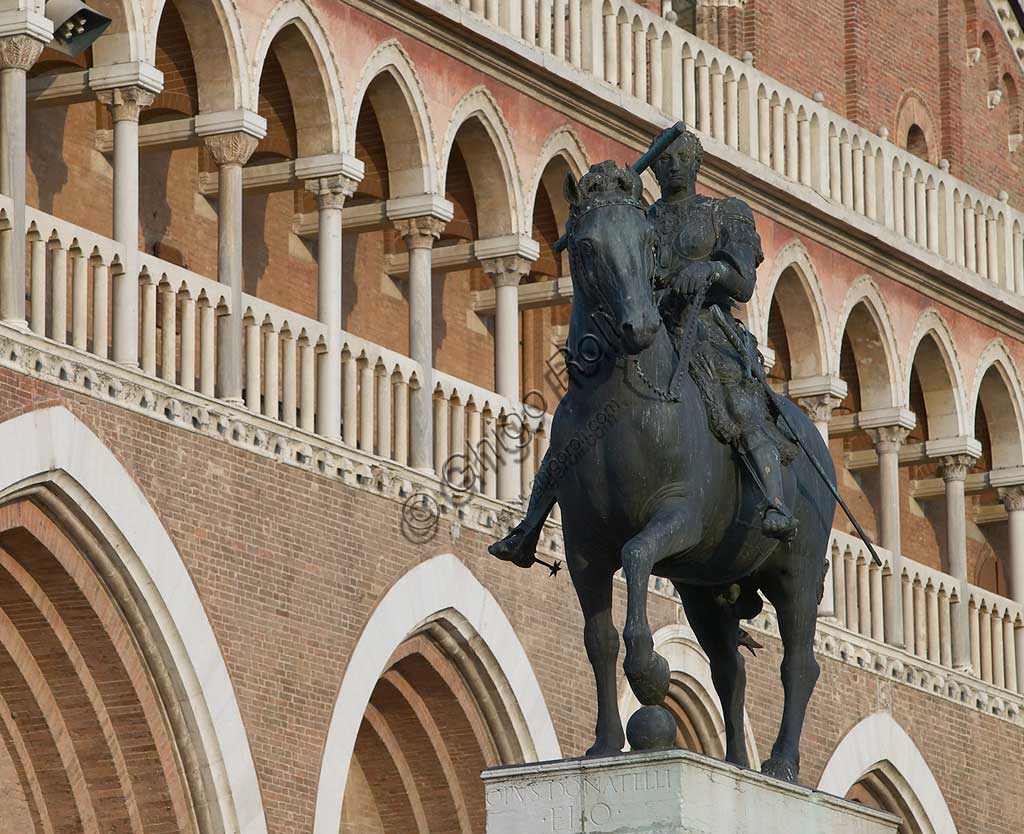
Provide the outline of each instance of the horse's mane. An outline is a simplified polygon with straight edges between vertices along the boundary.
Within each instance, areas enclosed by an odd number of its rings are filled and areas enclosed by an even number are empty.
[[[613,161],[609,160],[591,166],[578,182],[570,175],[566,181],[565,196],[570,205],[569,223],[571,223],[590,210],[601,206],[621,204],[634,206],[642,210],[647,210],[642,200],[643,187],[639,176],[631,167],[620,167]]]

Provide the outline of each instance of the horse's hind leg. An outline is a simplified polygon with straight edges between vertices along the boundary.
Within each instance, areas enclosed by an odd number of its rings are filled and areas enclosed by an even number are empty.
[[[671,499],[660,506],[645,528],[622,548],[621,561],[627,584],[627,610],[623,636],[626,647],[624,669],[632,690],[643,705],[659,705],[667,695],[669,682],[669,668],[666,660],[654,651],[653,640],[647,614],[647,596],[649,580],[654,566],[668,556],[690,549],[699,530],[682,499]]]
[[[796,782],[799,772],[799,744],[808,703],[819,674],[819,667],[814,655],[813,642],[820,582],[814,580],[809,571],[800,569],[814,561],[793,547],[786,561],[793,569],[768,570],[760,579],[760,585],[776,609],[784,651],[781,674],[784,691],[784,706],[782,722],[770,758],[761,765],[763,773],[791,782]],[[777,558],[784,546],[775,553]]]
[[[586,755],[603,755],[621,752],[624,744],[624,733],[617,707],[616,686],[616,665],[619,649],[619,637],[612,619],[612,585],[613,573],[608,566],[583,563],[570,555],[568,563],[584,619],[584,641],[588,657],[593,669],[597,692],[597,717],[595,742]]]
[[[689,623],[709,660],[713,682],[723,708],[726,734],[726,761],[744,767],[750,767],[744,735],[744,704],[746,680],[744,661],[738,649],[739,622],[731,612],[717,603],[710,589],[687,586],[681,583],[674,583],[680,594]]]

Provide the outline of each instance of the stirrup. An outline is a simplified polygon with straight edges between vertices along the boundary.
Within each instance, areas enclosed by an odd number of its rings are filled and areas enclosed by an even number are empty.
[[[799,522],[788,509],[782,508],[774,505],[770,505],[766,509],[762,521],[762,534],[769,537],[776,538],[782,541],[790,541],[795,535],[799,526]],[[773,529],[766,529],[766,522],[768,513],[773,511],[784,519],[785,523],[781,526]]]

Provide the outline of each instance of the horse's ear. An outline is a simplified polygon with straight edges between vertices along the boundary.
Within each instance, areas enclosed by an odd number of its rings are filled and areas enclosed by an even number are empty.
[[[579,202],[579,189],[577,180],[571,171],[567,171],[563,187],[563,194],[568,203],[572,206],[576,206]]]

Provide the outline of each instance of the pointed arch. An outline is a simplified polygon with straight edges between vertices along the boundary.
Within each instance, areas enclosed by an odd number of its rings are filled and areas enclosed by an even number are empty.
[[[373,691],[393,654],[410,637],[418,634],[439,617],[464,621],[475,635],[474,646],[494,683],[497,693],[512,722],[516,740],[524,760],[544,760],[561,758],[560,746],[538,682],[530,662],[509,621],[493,596],[454,554],[443,554],[416,565],[396,582],[376,606],[347,662],[327,734],[318,785],[313,834],[337,834],[341,822],[343,801],[358,731]]]
[[[445,189],[450,158],[457,142],[466,144],[466,149],[462,154],[467,166],[474,193],[479,220],[478,238],[482,239],[520,233],[523,203],[522,186],[509,128],[492,94],[481,85],[468,92],[455,107],[451,116],[441,155],[441,191]]]
[[[862,720],[847,733],[837,746],[825,767],[817,789],[842,798],[864,777],[873,772],[882,772],[901,792],[916,825],[925,834],[956,834],[956,827],[936,780],[923,756],[910,737],[888,712],[878,712]]]
[[[724,716],[718,696],[714,688],[709,661],[691,628],[683,624],[671,624],[661,628],[653,636],[655,650],[669,662],[671,681],[668,708],[677,715],[677,723],[686,722],[687,727],[682,735],[694,737],[701,749],[692,751],[719,758],[724,758],[726,746]],[[623,686],[619,699],[619,713],[624,726],[640,705],[629,686]],[[760,761],[752,726],[744,709],[744,733],[748,756],[752,764]]]
[[[565,168],[579,179],[590,167],[589,157],[580,138],[574,129],[568,126],[563,126],[556,129],[547,139],[539,152],[532,179],[526,198],[524,220],[527,224],[532,220],[538,191],[542,184],[546,187],[549,196],[553,202],[557,200],[564,202],[562,196],[562,179],[552,169],[551,163],[557,159],[562,159]]]
[[[851,284],[841,311],[833,340],[831,366],[839,370],[844,338],[850,330],[856,330],[857,334],[849,336],[857,366],[861,389],[861,407],[865,410],[904,405],[906,401],[902,394],[902,371],[900,367],[893,323],[888,308],[877,285],[869,276],[861,276]]]
[[[429,103],[418,75],[406,51],[397,40],[390,40],[377,47],[363,68],[352,110],[353,116],[357,121],[366,100],[372,105],[383,136],[387,153],[390,196],[395,197],[437,192],[436,139],[431,121]],[[355,153],[355,130],[352,130],[347,151]]]
[[[220,648],[190,575],[169,536],[138,485],[113,454],[79,419],[62,406],[32,411],[0,424],[0,445],[9,451],[0,461],[0,503],[6,504],[30,495],[52,511],[98,532],[104,564],[115,584],[123,584],[139,612],[167,672],[174,704],[176,736],[196,752],[192,763],[207,799],[207,812],[216,831],[266,834],[267,828],[257,776],[241,714]]]
[[[346,117],[339,72],[329,41],[319,21],[307,5],[299,0],[282,0],[270,14],[260,34],[251,66],[251,101],[258,102],[261,76],[271,47],[282,68],[294,110],[299,157],[339,152],[348,145]]]
[[[763,296],[768,313],[760,324],[759,340],[767,345],[772,306],[776,303],[783,319],[788,340],[795,341],[790,347],[790,354],[796,357],[791,376],[797,378],[834,373],[827,335],[830,331],[827,308],[816,269],[805,246],[801,241],[793,239],[776,253]]]
[[[256,99],[252,97],[249,67],[245,57],[248,50],[235,4],[221,0],[156,0],[147,30],[146,60],[155,64],[159,23],[167,2],[173,3],[184,24],[195,68],[200,111],[205,113],[232,110],[238,108],[256,110]]]
[[[971,433],[964,400],[966,388],[955,345],[949,327],[939,312],[932,307],[919,317],[907,352],[908,362],[905,383],[906,397],[910,400],[910,386],[915,373],[920,382],[927,415],[928,439],[964,436]]]
[[[983,409],[988,424],[992,469],[1024,465],[1024,396],[1019,373],[1015,363],[1002,340],[997,338],[990,342],[980,356],[975,372],[973,388],[970,399],[969,427],[975,425],[979,404]]]

